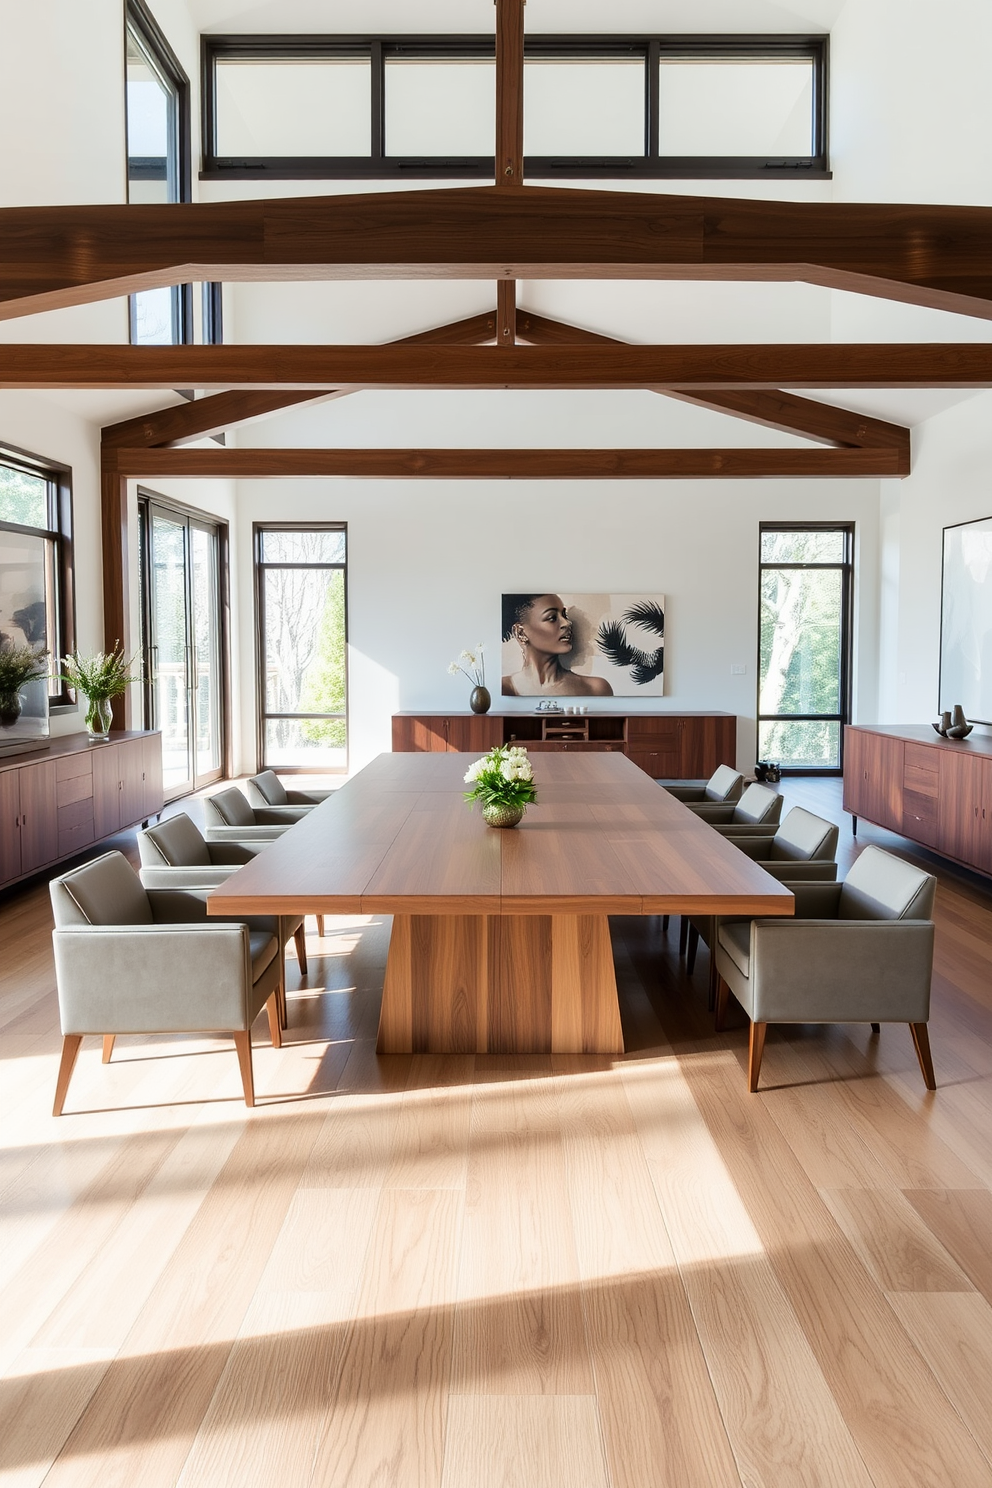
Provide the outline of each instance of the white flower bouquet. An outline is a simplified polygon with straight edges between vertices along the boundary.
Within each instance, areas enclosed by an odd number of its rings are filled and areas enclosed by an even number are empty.
[[[472,683],[473,687],[485,687],[485,669],[484,646],[480,641],[475,648],[474,652],[466,649],[461,652],[459,658],[450,663],[447,670],[450,675],[455,676],[462,674]]]
[[[498,746],[471,765],[463,778],[473,788],[464,793],[466,801],[473,805],[477,800],[484,810],[498,808],[522,811],[527,805],[536,803],[537,795],[531,762],[526,750],[519,746]]]

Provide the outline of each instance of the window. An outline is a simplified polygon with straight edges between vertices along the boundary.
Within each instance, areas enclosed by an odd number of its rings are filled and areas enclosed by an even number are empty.
[[[826,177],[826,37],[568,37],[526,36],[524,72],[524,172],[533,179],[602,176],[617,179]],[[204,177],[306,179],[335,178],[494,177],[495,43],[487,36],[380,37],[266,36],[205,36],[202,40]]]
[[[784,769],[814,773],[838,772],[842,766],[842,726],[850,720],[851,626],[853,562],[853,528],[848,525],[777,526],[760,528],[759,600],[760,604],[758,738],[759,758],[780,763]]]
[[[191,192],[189,83],[186,75],[153,18],[139,0],[128,0],[126,28],[126,117],[128,201],[139,203],[173,203],[190,200]],[[176,285],[140,291],[130,297],[130,333],[133,344],[162,345],[182,343],[192,339],[192,286]]]
[[[255,527],[258,639],[259,766],[285,769],[346,770],[348,760],[346,566],[346,529],[340,525],[270,525]]]
[[[44,603],[37,601],[16,613],[20,633],[13,637],[17,642],[44,646],[51,656],[50,709],[75,706],[74,696],[64,684],[54,679],[61,659],[75,648],[73,577],[71,471],[66,467],[9,447],[0,446],[0,526],[5,532],[41,538],[45,544],[47,561]]]

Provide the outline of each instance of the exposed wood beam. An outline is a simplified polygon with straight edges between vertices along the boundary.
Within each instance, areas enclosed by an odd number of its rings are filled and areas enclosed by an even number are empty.
[[[502,280],[497,282],[497,346],[503,350],[510,349],[516,345],[517,334],[516,287],[515,280]]]
[[[625,479],[792,477],[887,477],[903,475],[897,450],[876,449],[429,449],[274,449],[270,448],[170,449],[108,449],[107,458],[121,475],[146,478],[206,476],[236,478],[308,477],[467,479]]]
[[[992,207],[842,203],[794,203],[524,186],[517,190],[483,187],[222,203],[7,208],[0,211],[0,316],[6,317],[119,296],[143,288],[200,280],[257,281],[370,278],[652,278],[800,280],[992,318]]]
[[[910,432],[907,428],[778,390],[770,391],[734,391],[691,394],[660,388],[654,390],[688,403],[733,415],[778,431],[797,434],[834,446],[898,448],[902,450],[907,475],[910,468]],[[618,340],[521,309],[517,317],[518,334],[523,340],[537,345],[626,344]]]
[[[496,184],[505,188],[523,185],[523,80],[524,58],[524,6],[527,0],[496,0]]]
[[[139,347],[108,345],[6,345],[0,353],[0,388],[171,388],[182,386],[210,389],[504,388],[543,389],[663,388],[683,391],[794,387],[825,388],[984,388],[992,386],[992,344],[805,344],[749,345],[625,345],[519,346],[504,352],[477,346],[279,346],[271,345]]]
[[[352,390],[335,389],[303,392],[245,391],[224,392],[103,428],[104,445],[135,446],[178,445],[221,432],[291,406],[344,396]],[[434,344],[475,345],[492,340],[496,334],[496,316],[488,312],[399,339],[396,345],[429,345]]]

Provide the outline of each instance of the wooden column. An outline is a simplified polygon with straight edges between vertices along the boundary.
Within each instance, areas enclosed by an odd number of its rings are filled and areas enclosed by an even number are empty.
[[[119,642],[129,657],[132,652],[129,598],[129,521],[126,478],[118,473],[114,452],[103,451],[101,474],[101,506],[104,618],[104,650],[110,652]],[[113,701],[113,728],[121,730],[131,728],[130,688]]]
[[[496,184],[500,186],[518,186],[523,184],[523,74],[524,52],[524,0],[496,0]]]

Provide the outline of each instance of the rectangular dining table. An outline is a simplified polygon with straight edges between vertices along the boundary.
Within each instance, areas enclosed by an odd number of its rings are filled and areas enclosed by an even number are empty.
[[[383,754],[213,891],[207,904],[211,915],[392,914],[377,1045],[379,1052],[534,1052],[621,1053],[623,1044],[608,915],[791,915],[795,905],[792,893],[618,753],[540,753],[532,756],[538,799],[516,829],[491,829],[462,798],[471,754]]]

